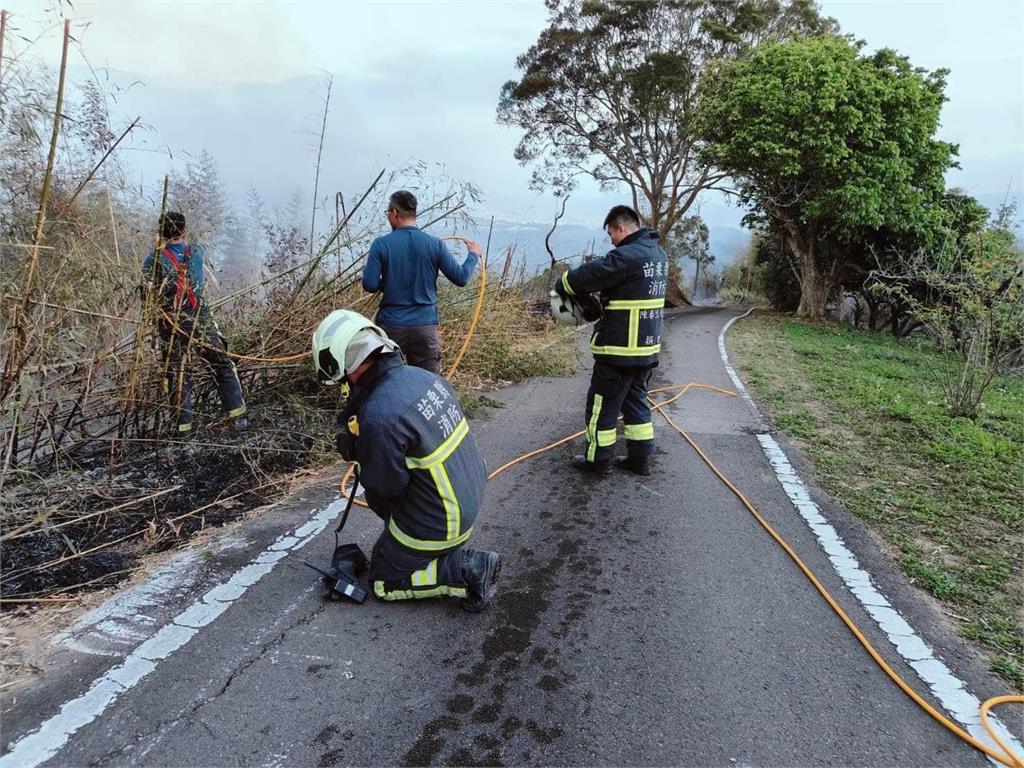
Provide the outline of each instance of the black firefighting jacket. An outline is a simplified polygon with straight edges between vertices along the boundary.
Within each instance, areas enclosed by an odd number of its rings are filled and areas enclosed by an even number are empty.
[[[459,402],[447,381],[431,372],[403,364],[398,355],[386,355],[353,386],[343,419],[355,437],[355,456],[360,466],[360,478],[368,505],[386,521],[391,535],[404,546],[419,552],[444,551],[467,541],[483,501],[487,477],[486,467],[471,435]]]
[[[657,363],[660,350],[665,296],[668,279],[667,256],[658,244],[659,234],[652,229],[644,227],[623,240],[604,257],[584,264],[563,274],[560,288],[569,295],[599,293],[604,316],[596,324],[590,343],[595,359],[619,366],[650,366]]]

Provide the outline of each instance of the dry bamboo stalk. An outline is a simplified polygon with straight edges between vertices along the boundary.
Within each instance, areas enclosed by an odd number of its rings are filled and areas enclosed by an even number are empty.
[[[8,354],[0,384],[0,405],[18,388],[21,378],[21,370],[29,356],[24,356],[22,347],[26,346],[27,334],[24,324],[29,312],[29,300],[39,255],[39,250],[52,178],[60,126],[67,66],[67,56],[70,37],[70,21],[66,19],[65,24],[58,88],[50,146],[33,239],[33,245],[27,274],[22,290],[23,305],[15,308],[10,324],[12,330]],[[0,467],[0,489],[6,480],[6,469],[17,461],[17,444],[18,426],[21,416],[21,404],[15,401],[13,408],[11,436],[4,462]]]
[[[49,195],[51,187],[62,114],[67,65],[68,49],[70,38],[70,20],[65,20],[62,53],[54,117],[46,169],[44,175],[33,239],[33,249],[23,290],[23,297],[26,303],[22,312],[27,313],[27,303],[31,294],[34,277],[38,262],[38,247],[41,243]]]
[[[34,249],[38,248],[38,250],[56,250],[55,246],[49,246],[43,245],[35,246],[30,243],[5,243],[4,248],[15,248]]]
[[[141,310],[140,320],[136,327],[135,341],[132,360],[129,370],[129,378],[122,401],[117,435],[122,435],[128,419],[130,404],[137,403],[138,374],[141,368],[144,344],[150,319],[156,300],[154,295],[155,281],[159,263],[158,258],[154,258],[151,274],[147,276],[145,296]],[[164,176],[160,213],[154,237],[154,252],[158,252],[162,241],[161,224],[166,208],[169,184],[169,175]],[[110,466],[112,471],[117,441],[111,441],[110,450]]]
[[[461,202],[451,209],[420,227],[420,229],[426,229],[432,225],[444,219],[462,209],[466,207],[465,202]]]
[[[133,569],[129,568],[107,573],[89,580],[60,588],[54,592],[47,594],[45,590],[27,593],[23,599],[32,599],[39,600],[50,599],[70,602],[80,600],[81,596],[67,594],[81,589],[95,583],[105,581],[117,576],[131,573]],[[45,597],[36,597],[40,595],[45,595]]]
[[[120,143],[136,126],[142,117],[137,117],[125,130],[110,147],[85,178],[80,183],[74,192],[55,214],[55,218],[59,218],[74,202],[78,196],[99,169]]]
[[[76,553],[70,556],[58,558],[43,564],[20,569],[5,574],[6,579],[10,579],[28,573],[42,571],[72,561],[131,539],[144,535],[149,529],[143,529],[124,536],[112,541]],[[289,476],[264,483],[245,490],[231,496],[219,499],[183,514],[175,517],[166,519],[165,522],[175,523],[204,511],[210,508],[234,499],[246,494],[274,485],[278,485],[290,480],[293,476]]]
[[[70,596],[66,597],[52,596],[51,597],[31,598],[0,598],[0,604],[27,604],[50,603],[65,603],[78,601],[81,598]]]
[[[186,440],[171,440],[158,438],[115,438],[107,437],[105,432],[99,435],[91,436],[87,440],[98,442],[121,442],[139,444],[165,444],[188,445],[198,448],[212,448],[235,449],[241,448],[238,444],[205,442],[194,439]],[[305,455],[307,451],[294,449],[290,449],[261,445],[257,449],[264,452],[287,453]],[[117,427],[112,427],[108,432],[113,431]]]
[[[311,219],[311,227],[309,241],[309,249],[310,255],[312,258],[314,245],[316,212],[318,203],[318,191],[322,154],[330,99],[333,82],[333,76],[329,76],[320,137],[316,164],[313,195],[313,205]]]
[[[271,275],[255,283],[249,285],[227,296],[210,303],[211,309],[215,309],[228,303],[242,296],[252,292],[281,278],[306,267],[321,257],[319,255]]]
[[[8,13],[5,9],[0,12],[0,85],[2,85],[3,61],[3,56],[4,42],[6,34],[6,26]]]
[[[344,207],[344,198],[341,191],[337,191],[335,197],[335,225],[339,224],[342,218]],[[336,253],[336,262],[337,276],[340,277],[341,273],[341,253],[342,245],[339,239],[337,244]]]
[[[171,493],[185,486],[180,484],[170,488],[164,489],[149,495],[131,500],[102,510],[96,511],[61,523],[40,527],[46,532],[73,525],[98,516],[104,515],[143,503]],[[0,536],[0,543],[30,535],[36,533],[30,528],[41,525],[37,519]]]
[[[507,250],[503,268],[499,282],[502,287],[506,287],[506,282],[511,264],[513,259],[516,247],[515,243],[509,245]]]
[[[41,306],[53,309],[57,309],[71,313],[117,321],[132,324],[138,323],[140,321],[129,318],[88,311],[66,306],[35,300],[30,300],[30,303],[37,306]],[[29,369],[23,369],[24,373]],[[51,369],[51,366],[46,367]]]
[[[338,225],[333,234],[310,261],[308,270],[291,294],[285,307],[284,314],[293,304],[295,299],[301,292],[324,256],[328,253],[329,249],[351,218],[378,184],[386,171],[382,170],[343,221]]]

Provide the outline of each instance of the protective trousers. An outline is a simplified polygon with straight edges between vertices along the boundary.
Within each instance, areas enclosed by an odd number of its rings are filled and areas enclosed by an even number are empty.
[[[398,344],[406,358],[407,364],[427,370],[433,373],[440,373],[441,347],[439,329],[439,325],[411,326],[395,326],[383,325],[382,328],[389,337]]]
[[[603,464],[611,461],[616,440],[618,416],[622,414],[628,455],[638,457],[646,456],[654,452],[654,433],[647,393],[653,366],[634,367],[618,366],[595,360],[586,406],[587,462]]]
[[[397,541],[386,528],[373,547],[369,572],[369,580],[375,596],[384,600],[402,600],[446,596],[460,598],[466,598],[466,584],[462,569],[463,552],[461,546],[438,552],[420,552],[409,549]]]
[[[215,322],[208,312],[201,312],[194,318],[178,315],[178,330],[166,319],[160,319],[159,331],[163,344],[162,374],[164,391],[171,404],[177,408],[177,429],[179,433],[187,433],[192,429],[193,413],[192,380],[187,367],[189,349],[193,350],[203,358],[212,370],[226,415],[231,418],[242,415],[246,409],[239,380],[235,366],[226,353],[226,344]]]

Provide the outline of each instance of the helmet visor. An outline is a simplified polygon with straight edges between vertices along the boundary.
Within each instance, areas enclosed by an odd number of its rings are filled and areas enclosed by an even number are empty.
[[[320,384],[330,384],[337,383],[340,377],[340,370],[337,361],[331,353],[329,348],[319,350],[318,359],[318,376]]]

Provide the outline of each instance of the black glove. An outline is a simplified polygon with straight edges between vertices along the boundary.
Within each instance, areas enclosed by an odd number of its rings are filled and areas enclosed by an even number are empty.
[[[603,315],[603,310],[600,302],[593,294],[586,294],[575,298],[574,299],[580,307],[584,320],[588,322],[592,322],[600,319]]]
[[[335,445],[338,452],[346,461],[356,461],[356,438],[349,432],[347,428],[344,428],[335,435]]]

